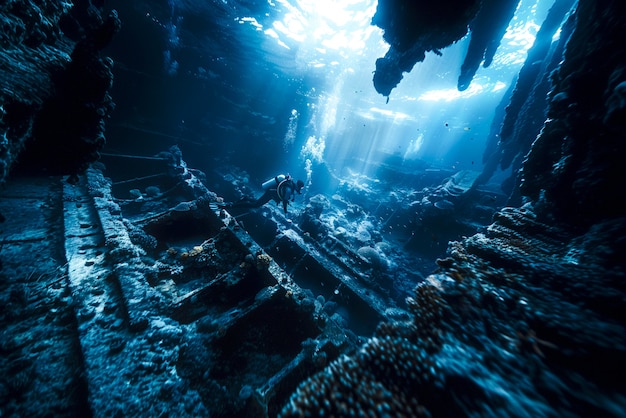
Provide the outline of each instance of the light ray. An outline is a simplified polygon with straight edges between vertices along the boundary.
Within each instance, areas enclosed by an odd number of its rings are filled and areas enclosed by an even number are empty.
[[[389,103],[373,90],[372,75],[376,58],[384,55],[388,47],[382,39],[382,31],[370,24],[377,7],[377,0],[274,0],[277,9],[284,11],[272,22],[266,23],[264,28],[255,18],[242,18],[239,23],[250,25],[254,31],[263,31],[268,39],[293,52],[297,70],[313,73],[327,82],[310,98],[309,109],[293,109],[307,116],[309,120],[299,120],[299,125],[308,127],[299,131],[299,138],[289,139],[293,147],[302,147],[301,162],[308,161],[308,168],[320,158],[339,173],[349,165],[354,170],[369,170],[388,156],[397,156],[401,159],[421,159],[450,168],[468,167],[475,168],[482,160],[481,156],[493,112],[524,60],[551,0],[523,0],[507,31],[490,67],[480,68],[469,88],[460,93],[456,87],[459,70],[467,49],[469,36],[443,50],[443,56],[429,54],[408,73],[392,94]],[[323,150],[321,156],[312,149]]]

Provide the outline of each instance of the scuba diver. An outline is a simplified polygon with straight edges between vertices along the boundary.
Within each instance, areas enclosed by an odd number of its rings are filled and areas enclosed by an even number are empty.
[[[287,207],[291,201],[294,201],[296,193],[300,194],[305,182],[301,180],[294,181],[289,174],[285,175],[281,174],[263,183],[262,187],[265,191],[263,195],[257,199],[247,196],[236,202],[227,203],[223,203],[218,206],[225,208],[257,208],[262,206],[271,200],[273,200],[278,204],[282,203],[283,208],[285,215],[287,212]]]

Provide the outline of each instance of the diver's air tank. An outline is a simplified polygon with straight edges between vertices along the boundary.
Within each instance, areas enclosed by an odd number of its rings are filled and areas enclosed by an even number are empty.
[[[262,188],[265,190],[269,190],[269,189],[278,187],[279,184],[286,179],[286,175],[281,174],[277,176],[268,180],[262,184]]]

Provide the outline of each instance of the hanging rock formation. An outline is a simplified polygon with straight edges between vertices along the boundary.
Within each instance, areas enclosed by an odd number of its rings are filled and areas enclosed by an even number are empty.
[[[383,37],[390,47],[384,57],[377,59],[373,82],[377,92],[387,97],[403,78],[403,73],[410,72],[415,64],[423,61],[428,51],[440,55],[440,50],[458,41],[470,32],[471,39],[465,59],[461,67],[458,82],[458,89],[462,91],[468,88],[479,66],[489,67],[492,60],[519,3],[519,0],[485,0],[481,1],[461,0],[450,0],[439,2],[396,0],[380,0],[372,23],[385,31]]]
[[[478,11],[480,2],[475,0],[450,0],[442,2],[399,0],[384,0],[379,2],[372,23],[384,30],[383,39],[391,45],[384,57],[377,59],[373,80],[376,90],[382,95],[388,97],[403,77],[402,73],[411,71],[415,63],[424,61],[426,51],[440,54],[439,50],[457,41],[466,35],[468,24]]]
[[[505,33],[509,23],[512,18],[519,3],[519,0],[483,0],[481,6],[480,10],[475,18],[470,24],[470,41],[467,53],[464,61],[461,67],[461,71],[458,81],[458,90],[463,91],[468,88],[477,70],[482,63],[484,67],[488,67],[491,63],[502,38]]]

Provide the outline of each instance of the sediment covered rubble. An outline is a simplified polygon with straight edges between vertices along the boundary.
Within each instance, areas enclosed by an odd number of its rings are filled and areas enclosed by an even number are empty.
[[[3,240],[3,300],[10,310],[2,314],[2,346],[0,401],[3,415],[29,416],[43,410],[65,416],[160,416],[166,413],[181,416],[275,416],[297,384],[341,354],[353,350],[359,338],[325,312],[322,301],[296,284],[247,234],[234,217],[210,207],[219,199],[198,180],[202,173],[187,167],[176,147],[147,159],[154,172],[138,178],[119,178],[119,173],[111,172],[117,182],[103,176],[102,168],[91,168],[72,185],[63,177],[41,178],[42,186],[18,183],[5,191],[0,208],[7,216],[3,230],[9,233]],[[24,209],[28,215],[41,220],[40,228],[21,234],[19,227]],[[39,268],[22,263],[20,253],[31,250],[46,256]],[[37,202],[43,196],[51,203],[39,209]],[[45,344],[32,340],[38,335],[51,340]]]

